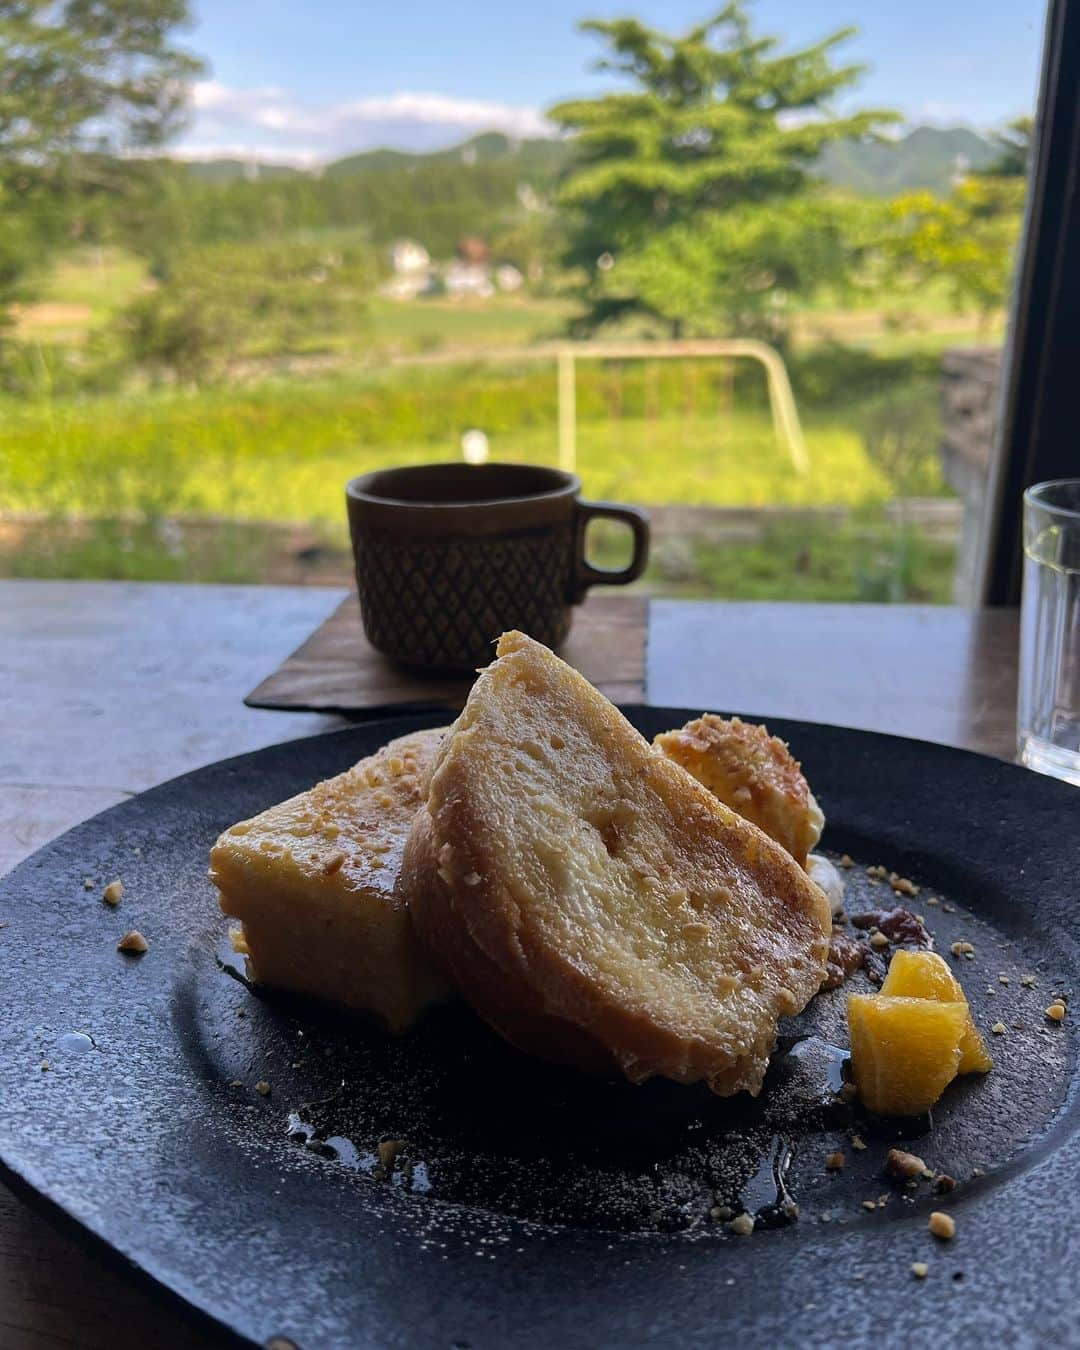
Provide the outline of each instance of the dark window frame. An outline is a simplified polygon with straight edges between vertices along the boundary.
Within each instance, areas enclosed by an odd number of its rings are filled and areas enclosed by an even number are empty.
[[[1051,0],[1048,8],[1027,207],[1005,351],[1000,412],[988,488],[979,571],[979,601],[989,605],[1014,605],[1019,602],[1022,556],[1022,493],[1030,484],[1051,479],[1080,476],[1080,0]]]

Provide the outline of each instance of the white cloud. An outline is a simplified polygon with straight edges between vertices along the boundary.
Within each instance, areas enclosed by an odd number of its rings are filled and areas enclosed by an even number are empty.
[[[497,130],[516,137],[551,137],[555,130],[536,107],[479,100],[460,99],[434,93],[404,92],[319,105],[300,102],[288,91],[274,86],[234,88],[212,80],[196,83],[192,96],[192,124],[178,151],[186,156],[235,154],[315,162],[353,151],[383,146],[412,150],[436,148],[480,131]]]
[[[909,119],[912,125],[938,124],[971,126],[973,120],[971,105],[957,101],[937,100],[927,100],[920,104],[914,111]]]
[[[260,148],[247,141],[192,140],[188,138],[181,144],[169,147],[167,153],[171,158],[194,161],[241,160],[258,163],[282,164],[305,169],[315,169],[326,162],[327,156],[324,150],[309,146],[295,146],[288,149]]]

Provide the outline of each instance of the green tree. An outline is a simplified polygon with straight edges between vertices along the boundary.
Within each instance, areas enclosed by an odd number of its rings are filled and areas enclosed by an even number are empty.
[[[229,363],[239,357],[318,350],[337,339],[346,339],[362,326],[374,281],[374,258],[366,245],[331,248],[310,244],[250,241],[196,248],[171,259],[158,287],[137,297],[117,316],[109,336],[118,341],[120,355],[152,374],[183,383],[208,383],[228,372]]]
[[[635,20],[589,21],[582,27],[606,40],[612,54],[598,65],[629,80],[633,88],[557,105],[550,114],[571,137],[576,152],[558,193],[573,232],[569,261],[584,270],[587,329],[636,312],[660,320],[671,332],[761,332],[781,338],[786,298],[841,279],[852,257],[844,242],[846,203],[829,198],[814,180],[814,167],[825,144],[838,139],[871,135],[896,117],[888,111],[870,110],[839,116],[831,112],[832,98],[858,80],[862,67],[834,64],[834,49],[854,31],[843,29],[802,50],[780,53],[776,38],[755,36],[743,4],[737,0],[681,37],[661,33]]]
[[[194,57],[172,44],[173,31],[188,19],[186,0],[0,0],[0,233],[0,310],[21,292],[30,269],[81,226],[79,207],[99,194],[114,194],[140,175],[139,166],[118,157],[160,145],[176,130],[184,109],[188,83],[202,67]]]
[[[970,176],[957,183],[948,197],[941,199],[926,191],[905,194],[889,203],[890,227],[885,234],[883,254],[894,285],[915,289],[943,280],[958,311],[974,310],[981,330],[1007,302],[1023,214],[1031,127],[1013,123],[1013,138],[999,137],[1000,142],[1013,147],[986,174]]]
[[[993,139],[999,149],[999,158],[985,170],[986,176],[1026,179],[1029,171],[1034,131],[1034,119],[1028,115],[1013,120],[1001,131],[994,134]]]

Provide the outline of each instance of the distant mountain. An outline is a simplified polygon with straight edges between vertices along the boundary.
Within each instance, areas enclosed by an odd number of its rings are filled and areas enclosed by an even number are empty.
[[[304,171],[289,165],[229,158],[225,159],[195,160],[183,161],[192,177],[207,183],[227,183],[243,178],[258,180],[297,176]]]
[[[420,167],[430,163],[447,164],[460,163],[465,165],[513,162],[523,176],[540,181],[553,178],[566,162],[568,151],[566,142],[542,138],[515,140],[500,132],[486,132],[441,151],[417,154],[385,149],[357,153],[330,163],[323,170],[327,176],[339,176],[370,171]]]
[[[818,172],[825,181],[863,195],[888,196],[921,187],[945,195],[958,172],[983,170],[1001,154],[991,140],[967,128],[918,127],[894,140],[837,142],[828,147],[820,160]],[[515,168],[521,178],[541,187],[554,181],[567,162],[571,151],[568,142],[551,139],[515,140],[499,132],[487,132],[435,153],[413,153],[384,148],[352,154],[325,165],[321,172],[330,178],[418,168],[432,164],[504,164]],[[287,165],[224,159],[187,162],[192,176],[204,182],[225,183],[246,177],[258,180],[294,176],[305,171]]]
[[[896,140],[835,142],[827,147],[819,163],[819,174],[829,183],[863,195],[890,196],[914,189],[925,188],[942,195],[946,194],[958,172],[982,170],[1000,156],[1000,149],[990,140],[967,128],[918,127]]]

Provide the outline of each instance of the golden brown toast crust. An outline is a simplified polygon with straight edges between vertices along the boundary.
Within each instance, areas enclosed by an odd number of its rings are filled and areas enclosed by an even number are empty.
[[[729,720],[708,713],[678,729],[658,735],[653,743],[669,758],[683,767],[725,804],[755,824],[787,850],[804,869],[808,855],[820,838],[824,819],[798,763],[785,743],[769,733],[765,726],[747,723],[736,717]]]
[[[401,880],[417,932],[468,1001],[507,1038],[536,1053],[593,1066],[610,1057],[631,1080],[660,1075],[684,1082],[705,1080],[720,1093],[759,1088],[780,1016],[800,1010],[821,984],[830,927],[828,903],[786,852],[649,745],[602,695],[549,651],[519,633],[501,638],[496,661],[482,674],[432,770],[426,813],[418,815],[406,850]]]

